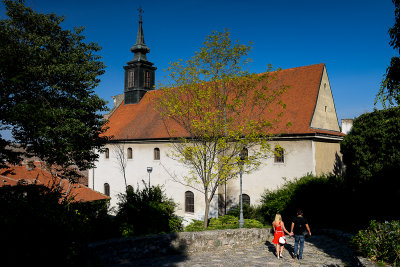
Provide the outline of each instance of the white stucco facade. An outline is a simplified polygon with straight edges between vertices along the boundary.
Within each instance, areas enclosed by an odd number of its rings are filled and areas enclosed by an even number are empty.
[[[128,148],[132,148],[132,159],[127,159],[126,172],[127,185],[131,185],[135,189],[144,187],[142,180],[148,183],[149,179],[147,167],[154,168],[150,175],[150,185],[162,185],[167,196],[171,198],[178,204],[176,214],[187,219],[203,219],[205,207],[204,200],[204,195],[190,187],[175,181],[173,177],[183,180],[186,169],[176,161],[167,156],[168,152],[172,148],[168,142],[136,142],[120,144],[126,153]],[[271,141],[272,147],[278,144],[284,148],[284,163],[276,163],[273,156],[265,160],[259,169],[249,174],[243,176],[243,194],[249,195],[251,204],[259,204],[261,196],[266,189],[275,189],[282,185],[285,181],[300,177],[308,173],[316,174],[316,166],[315,139],[304,137],[298,138],[293,137],[277,141]],[[89,170],[89,187],[104,194],[104,184],[108,183],[110,187],[111,206],[116,208],[119,194],[125,191],[125,184],[122,172],[115,155],[113,144],[106,145],[109,150],[109,158],[106,158],[105,153],[101,153],[95,169]],[[239,203],[239,177],[228,181],[226,188],[226,198],[228,202],[227,208]],[[185,191],[191,191],[194,195],[194,213],[185,212]],[[224,195],[225,186],[221,187],[215,196],[210,208],[210,216],[215,217],[218,213],[218,193]],[[154,160],[154,148],[160,148],[160,160]]]
[[[147,171],[147,167],[152,167],[152,171],[150,174],[150,185],[159,185],[163,187],[167,196],[173,199],[177,205],[176,214],[189,219],[201,219],[204,215],[204,196],[190,187],[174,181],[173,177],[182,178],[187,170],[176,161],[167,156],[168,149],[171,149],[170,144],[165,142],[156,142],[152,143],[146,142],[140,142],[130,143],[126,142],[117,145],[123,146],[126,153],[128,148],[132,148],[132,159],[127,159],[125,175],[126,175],[127,185],[131,185],[134,189],[144,187],[143,180],[147,185],[149,182],[149,175]],[[104,184],[108,183],[110,187],[110,206],[116,208],[118,201],[118,195],[125,191],[125,183],[123,174],[115,154],[115,148],[112,143],[104,147],[109,149],[109,158],[106,158],[105,153],[101,153],[99,159],[96,163],[96,168],[89,170],[89,187],[97,191],[104,193]],[[194,193],[194,199],[195,213],[185,213],[185,191],[190,191]],[[217,199],[211,204],[210,211],[210,216],[216,216],[217,212]],[[160,149],[160,160],[154,160],[154,148]]]

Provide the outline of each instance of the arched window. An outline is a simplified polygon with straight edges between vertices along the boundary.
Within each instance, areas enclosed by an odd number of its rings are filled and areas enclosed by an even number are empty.
[[[243,204],[245,204],[250,205],[250,196],[246,194],[242,194],[242,198]]]
[[[127,151],[127,157],[128,159],[132,159],[132,148],[128,148]]]
[[[154,148],[154,160],[160,160],[160,149],[158,148]]]
[[[110,196],[110,185],[108,183],[104,183],[104,193],[106,196]]]
[[[284,149],[282,147],[278,146],[276,146],[275,149],[275,154],[274,152],[275,156],[274,161],[276,163],[284,163]]]
[[[108,159],[109,157],[109,149],[107,148],[105,148],[105,158]]]
[[[194,212],[194,196],[193,192],[189,191],[186,191],[185,194],[185,212]]]

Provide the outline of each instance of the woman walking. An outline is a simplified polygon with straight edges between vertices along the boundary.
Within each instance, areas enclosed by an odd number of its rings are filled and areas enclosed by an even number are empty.
[[[285,236],[284,232],[286,232],[289,236],[290,234],[286,229],[282,220],[282,218],[280,214],[276,214],[274,222],[272,223],[274,231],[274,235],[273,244],[275,244],[276,248],[277,259],[282,258],[283,248],[284,250],[284,244],[280,244],[279,240],[280,238]]]

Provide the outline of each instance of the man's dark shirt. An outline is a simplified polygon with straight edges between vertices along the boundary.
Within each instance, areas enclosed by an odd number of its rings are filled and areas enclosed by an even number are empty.
[[[307,230],[305,225],[309,223],[307,221],[304,217],[300,216],[296,216],[293,220],[294,226],[293,231],[294,235],[304,235],[304,234]]]

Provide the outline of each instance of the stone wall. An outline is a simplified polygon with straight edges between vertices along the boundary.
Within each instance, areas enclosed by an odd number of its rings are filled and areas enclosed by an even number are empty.
[[[225,230],[220,230],[197,232],[186,232],[138,237],[115,239],[89,244],[89,253],[91,256],[91,261],[95,263],[100,263],[106,266],[140,258],[157,257],[165,255],[178,254],[184,255],[197,252],[208,251],[212,251],[218,249],[225,249],[239,247],[246,247],[262,243],[272,240],[273,236],[271,229],[229,229]]]

